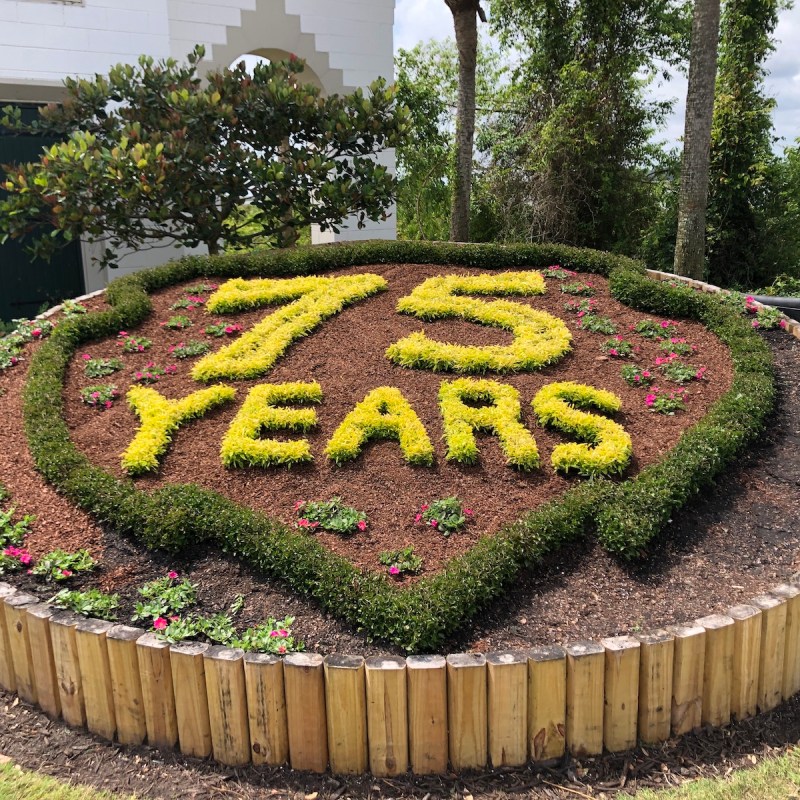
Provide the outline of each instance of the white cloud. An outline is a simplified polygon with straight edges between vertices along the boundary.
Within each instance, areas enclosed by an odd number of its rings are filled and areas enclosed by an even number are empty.
[[[395,49],[409,49],[421,41],[432,39],[443,39],[454,36],[452,15],[444,0],[397,0],[395,15],[395,25],[394,29]]]

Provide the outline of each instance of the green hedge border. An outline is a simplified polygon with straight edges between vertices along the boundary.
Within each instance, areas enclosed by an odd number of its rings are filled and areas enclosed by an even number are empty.
[[[373,242],[355,245],[335,245],[287,251],[268,251],[212,257],[191,257],[114,281],[106,294],[112,309],[61,323],[32,359],[24,397],[25,430],[36,465],[46,479],[97,520],[150,546],[176,551],[208,540],[288,585],[371,638],[393,642],[411,653],[435,650],[513,582],[522,567],[536,563],[545,554],[587,533],[593,521],[603,545],[623,558],[636,558],[678,507],[724,471],[762,429],[775,399],[770,350],[744,319],[726,309],[712,296],[650,280],[640,263],[607,253],[552,245],[464,245],[406,242]],[[92,465],[72,444],[63,417],[63,378],[70,355],[84,342],[137,326],[151,311],[149,292],[187,280],[205,277],[289,276],[384,263],[436,264],[487,269],[560,266],[609,276],[612,295],[625,304],[647,313],[700,320],[730,348],[734,364],[733,386],[661,461],[622,484],[600,479],[579,482],[558,499],[536,509],[449,563],[445,570],[402,590],[381,574],[360,571],[310,537],[197,485],[173,485],[148,494]]]

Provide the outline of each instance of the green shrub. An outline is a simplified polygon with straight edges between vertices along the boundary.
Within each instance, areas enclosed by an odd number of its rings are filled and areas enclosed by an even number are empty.
[[[282,251],[262,251],[211,257],[194,256],[115,281],[106,292],[112,309],[63,321],[34,355],[25,392],[25,428],[36,465],[46,479],[100,521],[150,546],[177,551],[208,541],[288,585],[370,637],[388,641],[415,652],[435,650],[450,635],[471,620],[516,579],[521,567],[537,563],[544,555],[587,534],[593,523],[604,546],[626,559],[638,556],[679,507],[714,480],[761,431],[775,400],[770,351],[745,319],[735,316],[711,296],[650,281],[639,263],[611,254],[553,245],[502,246],[416,242],[382,242]],[[306,275],[334,269],[383,263],[427,263],[484,269],[543,268],[554,264],[608,276],[614,298],[644,313],[699,320],[729,345],[734,363],[733,386],[697,425],[687,431],[666,458],[621,484],[602,478],[577,483],[562,496],[540,507],[490,537],[483,537],[471,551],[449,562],[445,569],[402,590],[381,573],[361,571],[308,536],[196,485],[172,485],[148,494],[90,464],[71,442],[63,417],[62,381],[70,356],[84,343],[140,324],[152,310],[148,292],[188,280]]]

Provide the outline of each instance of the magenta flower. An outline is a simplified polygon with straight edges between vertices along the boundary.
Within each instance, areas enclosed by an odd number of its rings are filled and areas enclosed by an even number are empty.
[[[366,530],[367,526],[367,525],[366,521],[362,520],[360,520],[357,524],[358,530],[362,531]]]
[[[37,328],[32,330],[31,335],[35,338],[40,338],[42,334],[42,330],[39,328]]]
[[[609,352],[610,355],[614,356],[618,356],[619,354],[618,350],[615,348],[610,348],[608,352]]]
[[[86,361],[91,360],[91,355],[87,354],[83,354],[82,357],[82,359]]]
[[[277,631],[279,637],[285,638],[289,635],[288,631],[284,629],[281,629]]]
[[[656,398],[655,394],[648,394],[645,399],[645,403],[648,407],[652,407],[654,403]]]
[[[160,631],[166,629],[168,625],[168,621],[163,617],[159,617],[153,621],[153,625],[154,629]]]
[[[464,510],[464,514],[467,516],[472,516],[474,512],[473,511],[471,508],[465,508]]]
[[[64,577],[69,577],[73,574],[71,570],[66,569],[62,569],[60,574]]]
[[[113,402],[109,400],[108,400],[104,402],[104,408],[106,409],[110,409],[112,406],[113,408]]]
[[[309,527],[310,524],[308,519],[304,518],[301,518],[297,523],[299,527]]]
[[[270,637],[277,637],[279,636],[279,632],[276,630],[274,630],[270,632]]]
[[[389,573],[392,575],[397,575],[400,573],[400,569],[396,566],[394,565],[389,568]]]
[[[756,319],[755,318],[752,322],[752,326],[753,328],[757,328],[760,327],[760,324],[758,320]]]
[[[176,571],[172,570],[168,572],[167,577],[172,580],[179,578],[178,577],[178,572]]]
[[[278,654],[285,654],[287,651],[286,645],[284,644],[280,644],[277,649]]]
[[[438,525],[438,521],[435,519],[431,519],[430,522],[430,526],[436,528]]]
[[[417,513],[415,516],[415,523],[419,523],[422,519],[422,515],[421,513]]]
[[[21,564],[26,565],[30,564],[32,562],[32,558],[30,554],[24,551],[22,551],[19,556],[19,560]]]
[[[781,319],[779,323],[779,325],[782,329],[786,329],[787,325],[787,323],[785,319]]]
[[[294,510],[295,512],[299,510],[304,504],[304,501],[300,500],[298,500],[294,505]]]

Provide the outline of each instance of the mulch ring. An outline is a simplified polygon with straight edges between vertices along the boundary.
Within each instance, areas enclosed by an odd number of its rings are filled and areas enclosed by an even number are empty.
[[[286,798],[293,800],[337,800],[341,798],[422,798],[426,800],[475,797],[502,798],[524,796],[557,800],[610,797],[631,794],[642,788],[665,788],[701,778],[727,777],[735,770],[754,766],[761,758],[784,754],[800,737],[800,695],[767,714],[721,729],[702,730],[653,747],[641,747],[629,752],[578,761],[568,758],[547,768],[531,767],[432,777],[405,776],[382,780],[367,776],[351,778],[296,772],[287,768],[227,768],[211,762],[187,758],[175,752],[158,752],[146,747],[127,747],[105,743],[82,731],[73,730],[22,704],[10,694],[0,692],[0,754],[9,757],[21,767],[101,789],[155,799]]]

